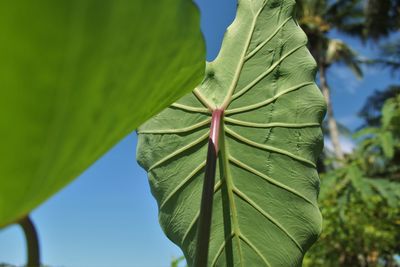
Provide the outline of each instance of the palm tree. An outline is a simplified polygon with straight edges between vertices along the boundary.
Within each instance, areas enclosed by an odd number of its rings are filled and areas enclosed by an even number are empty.
[[[381,52],[381,62],[385,68],[386,67],[387,67],[391,69],[393,74],[395,74],[400,75],[399,71],[400,69],[400,38],[398,38],[393,41],[387,43],[380,46]]]
[[[399,30],[400,26],[400,0],[366,0],[366,3],[364,11],[365,15],[365,25],[363,33],[364,38],[371,38],[375,40],[381,37],[386,37],[391,33]]]
[[[327,105],[327,118],[329,135],[332,142],[335,157],[339,160],[343,160],[344,156],[340,143],[338,126],[334,116],[330,94],[330,88],[327,79],[327,70],[333,63],[343,63],[351,69],[358,77],[362,77],[362,72],[358,64],[357,55],[346,43],[338,39],[333,39],[328,36],[329,32],[333,30],[352,35],[361,35],[363,28],[363,9],[360,0],[339,0],[335,1],[315,0],[298,0],[298,10],[297,15],[299,23],[308,36],[309,42],[309,48],[317,62],[319,73],[319,79],[321,90],[325,98]]]
[[[383,37],[387,37],[400,30],[400,0],[366,0],[366,4],[364,9],[365,21],[365,25],[362,37],[364,40],[371,39],[376,42],[378,41]],[[383,67],[391,69],[393,74],[399,74],[398,70],[400,70],[400,38],[399,37],[379,45],[381,52],[380,57],[376,59],[368,60],[365,62],[367,63],[379,65]]]

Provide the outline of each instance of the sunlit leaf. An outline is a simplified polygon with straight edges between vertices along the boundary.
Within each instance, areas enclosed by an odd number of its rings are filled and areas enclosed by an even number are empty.
[[[140,127],[137,158],[140,164],[148,171],[151,188],[159,206],[159,220],[167,236],[183,250],[190,267],[193,263],[196,243],[196,234],[210,125],[211,113],[220,109],[224,111],[219,143],[220,150],[214,198],[208,266],[300,266],[305,252],[317,238],[321,230],[321,217],[317,204],[319,180],[315,164],[322,148],[322,136],[320,125],[325,109],[323,98],[314,82],[316,65],[306,47],[307,38],[292,16],[295,2],[291,0],[275,1],[239,0],[237,17],[226,33],[219,56],[207,66],[205,79],[200,86]]]
[[[155,2],[146,0],[18,0],[14,1],[0,1],[0,173],[0,228],[23,216],[72,180],[115,144],[147,119],[160,111],[190,90],[202,80],[204,65],[204,45],[199,26],[199,14],[191,0],[160,0]]]

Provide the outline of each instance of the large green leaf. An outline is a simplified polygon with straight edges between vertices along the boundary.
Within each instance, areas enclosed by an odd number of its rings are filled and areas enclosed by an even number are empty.
[[[190,0],[160,0],[155,2],[146,0],[24,0],[10,1],[0,1],[0,188],[0,227],[7,225],[27,213],[78,175],[118,141],[146,120],[192,89],[202,80],[204,67],[204,43],[200,32],[198,10]]]
[[[137,154],[139,163],[148,171],[151,188],[159,206],[159,217],[162,228],[170,239],[182,248],[189,264],[193,264],[196,241],[196,228],[198,219],[211,116],[212,111],[223,108],[224,114],[220,136],[220,153],[215,187],[208,266],[300,266],[305,252],[317,238],[321,230],[321,217],[317,204],[319,181],[315,163],[321,151],[323,140],[320,125],[325,109],[323,98],[314,81],[316,64],[306,47],[307,38],[293,18],[295,0],[239,0],[237,17],[226,33],[219,56],[207,66],[205,79],[200,86],[140,127]]]

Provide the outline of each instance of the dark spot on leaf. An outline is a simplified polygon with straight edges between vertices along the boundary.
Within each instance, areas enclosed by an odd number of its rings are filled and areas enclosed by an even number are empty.
[[[274,0],[270,1],[269,5],[268,3],[269,8],[271,8],[271,9],[279,7],[281,4],[281,0]]]
[[[213,78],[215,76],[215,72],[211,70],[212,71],[208,71],[207,73],[207,77],[209,78]]]

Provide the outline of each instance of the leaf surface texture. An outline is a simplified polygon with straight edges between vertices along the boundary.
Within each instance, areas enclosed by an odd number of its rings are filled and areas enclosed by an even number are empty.
[[[224,116],[220,138],[220,151],[215,187],[208,266],[300,266],[305,252],[317,238],[321,230],[321,217],[317,204],[319,185],[316,163],[323,141],[320,125],[326,108],[323,98],[314,81],[316,64],[306,47],[307,38],[293,18],[295,1],[285,0],[241,0],[238,4],[237,18],[227,30],[218,58],[207,64],[205,79],[192,93],[185,96],[140,127],[137,158],[139,162],[148,172],[152,192],[158,202],[160,223],[167,236],[183,250],[189,265],[193,264],[196,241],[196,232],[212,110],[224,109]]]

